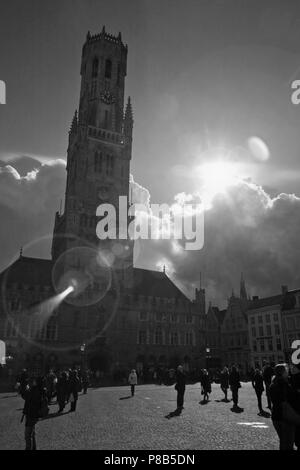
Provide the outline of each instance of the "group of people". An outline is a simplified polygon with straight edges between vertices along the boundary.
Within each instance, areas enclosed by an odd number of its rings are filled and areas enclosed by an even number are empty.
[[[265,362],[262,369],[256,368],[252,375],[252,385],[256,393],[259,415],[264,416],[271,416],[263,411],[262,400],[263,391],[266,393],[267,405],[271,413],[272,422],[280,440],[280,450],[292,450],[295,444],[300,451],[300,366],[289,366],[285,364],[279,364],[274,367]],[[47,416],[49,410],[48,406],[56,396],[58,407],[58,413],[62,413],[67,403],[70,403],[70,412],[75,412],[79,390],[86,394],[89,382],[89,371],[81,371],[74,368],[55,374],[52,370],[44,377],[28,379],[27,371],[23,371],[19,379],[18,386],[19,392],[25,401],[22,422],[25,417],[25,432],[26,450],[36,450],[35,425],[39,419]],[[230,402],[227,391],[231,390],[233,404],[232,411],[244,411],[238,406],[239,396],[239,390],[241,386],[241,377],[237,366],[233,365],[230,369],[226,365],[220,373],[220,387],[224,395],[223,402]],[[186,386],[186,376],[183,366],[178,365],[175,376],[175,388],[177,392],[177,413],[181,413],[184,407],[184,397]],[[207,403],[212,390],[211,385],[212,381],[208,370],[204,369],[200,371],[201,392],[203,399],[202,403]],[[132,398],[134,395],[138,379],[136,371],[132,369],[128,377]]]
[[[24,407],[21,422],[25,419],[25,436],[26,450],[36,450],[35,426],[40,418],[46,418],[49,412],[49,405],[56,396],[58,407],[57,413],[62,413],[69,402],[70,404],[69,412],[75,412],[78,399],[78,395],[81,390],[86,395],[89,383],[89,372],[85,370],[78,370],[74,368],[56,374],[51,369],[46,376],[29,378],[27,371],[23,370],[17,383],[17,389],[24,400]]]
[[[293,450],[294,444],[300,452],[300,367],[292,365],[289,367],[285,364],[279,364],[273,367],[265,361],[262,369],[256,368],[252,377],[252,385],[255,391],[257,398],[259,413],[262,416],[271,416],[264,411],[262,405],[262,395],[265,390],[267,401],[267,406],[271,412],[272,421],[279,438],[280,450]],[[233,405],[232,411],[244,411],[238,406],[239,392],[241,385],[240,374],[238,368],[234,365],[230,368],[224,367],[220,376],[220,386],[224,394],[224,401],[229,403],[228,394],[228,390],[231,389]],[[177,412],[180,413],[183,408],[186,380],[183,368],[181,365],[177,368],[175,389],[177,390]],[[212,390],[211,385],[211,380],[207,369],[202,369],[200,377],[201,392],[203,396],[203,403],[207,403]]]

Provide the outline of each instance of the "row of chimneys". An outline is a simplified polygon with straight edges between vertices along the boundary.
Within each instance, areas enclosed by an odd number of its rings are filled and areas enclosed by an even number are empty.
[[[284,285],[283,286],[282,284],[281,289],[283,295],[287,293],[288,293],[288,286]],[[252,300],[258,300],[259,298],[259,296],[254,296],[253,295]]]

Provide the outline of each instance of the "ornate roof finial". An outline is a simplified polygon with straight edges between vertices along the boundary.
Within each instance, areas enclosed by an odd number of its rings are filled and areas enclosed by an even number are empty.
[[[163,268],[163,272],[166,273],[166,267],[164,263]]]
[[[78,114],[76,109],[72,120],[70,131],[70,133],[77,132],[78,118]]]
[[[89,30],[86,37],[87,41],[88,40],[91,38],[91,34]]]
[[[122,41],[122,39],[121,32],[119,32],[118,36],[118,40],[121,41]]]
[[[125,115],[125,119],[128,120],[133,120],[133,114],[132,110],[131,99],[129,95],[126,107]]]
[[[102,34],[105,34],[106,33],[105,29],[105,25],[103,25],[102,32]]]
[[[20,250],[20,259],[22,257],[23,253],[23,248],[21,245]]]

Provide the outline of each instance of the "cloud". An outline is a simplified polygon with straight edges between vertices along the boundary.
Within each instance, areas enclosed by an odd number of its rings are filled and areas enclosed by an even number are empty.
[[[281,285],[285,284],[292,288],[300,287],[300,275],[298,268],[300,261],[300,248],[298,240],[300,231],[300,198],[293,194],[281,193],[273,197],[262,187],[250,181],[241,180],[221,194],[215,194],[210,209],[205,212],[205,227],[204,248],[198,251],[188,251],[184,249],[185,240],[140,240],[137,244],[136,266],[152,269],[161,269],[165,264],[167,273],[179,287],[192,296],[195,287],[199,285],[199,275],[202,271],[202,282],[207,291],[207,300],[223,307],[233,288],[238,292],[240,275],[243,271],[249,294],[263,296],[279,292]],[[66,174],[64,160],[54,159],[35,168],[35,162],[25,175],[21,175],[12,163],[0,166],[0,212],[1,222],[0,241],[2,249],[1,268],[15,255],[21,245],[33,242],[46,234],[51,234],[53,229],[54,215],[64,194]],[[143,203],[147,210],[146,217],[153,217],[151,210],[151,195],[148,189],[137,183],[131,174],[130,180],[134,202]],[[173,204],[195,203],[199,201],[199,193],[195,191],[175,194]],[[34,251],[34,256],[49,256],[50,238],[45,249]]]
[[[42,163],[32,159],[31,170],[22,176],[12,163],[16,160],[11,159],[7,160],[1,156],[2,162],[9,160],[10,164],[1,163],[0,170],[0,212],[1,224],[0,239],[2,255],[0,261],[0,269],[6,266],[22,245],[26,246],[29,243],[34,245],[34,241],[47,234],[51,234],[53,230],[54,214],[58,209],[64,194],[66,175],[64,159],[47,159]],[[45,247],[36,247],[35,256],[49,256],[49,249],[51,242],[49,237]],[[26,161],[26,168],[29,162]],[[22,156],[19,161],[22,162]]]
[[[172,242],[160,240],[156,242],[143,242],[140,258],[145,266],[147,262],[153,268],[169,262],[171,267],[171,277],[191,295],[199,282],[199,275],[202,271],[202,279],[207,291],[207,299],[223,307],[233,288],[238,293],[240,276],[242,271],[247,283],[249,294],[262,296],[280,292],[281,285],[285,284],[292,288],[300,287],[300,275],[297,270],[300,260],[300,249],[298,238],[300,227],[300,198],[294,195],[282,193],[273,198],[259,185],[242,180],[238,185],[233,186],[224,194],[216,195],[212,205],[205,215],[205,226],[204,249],[197,251],[183,251],[183,255],[172,249]]]

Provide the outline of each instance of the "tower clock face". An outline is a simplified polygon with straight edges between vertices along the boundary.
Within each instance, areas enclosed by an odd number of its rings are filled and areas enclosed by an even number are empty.
[[[100,96],[102,102],[104,102],[106,104],[111,104],[115,102],[115,98],[112,93],[108,90],[103,91]]]

